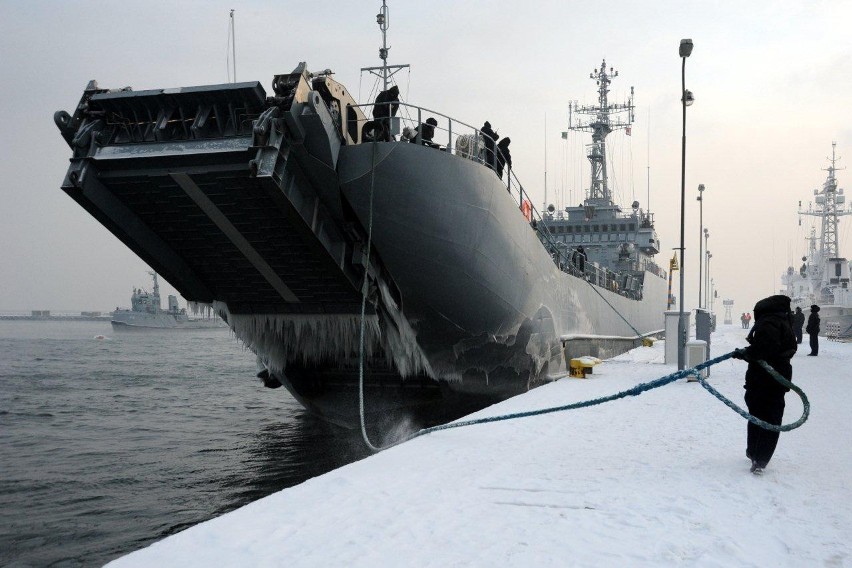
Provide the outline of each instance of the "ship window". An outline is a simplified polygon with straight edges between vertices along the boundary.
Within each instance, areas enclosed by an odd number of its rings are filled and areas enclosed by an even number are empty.
[[[622,223],[621,225],[620,223],[620,229],[621,231],[625,231],[626,229],[626,225]]]
[[[631,231],[635,231],[636,229],[636,225],[635,223],[631,223],[629,229]]]
[[[835,266],[835,275],[839,277],[841,276],[841,265],[840,263],[836,263]]]
[[[573,227],[571,226],[567,226],[566,229],[568,234],[572,233]]]
[[[616,224],[612,224],[611,226],[610,224],[610,231],[613,232],[617,232],[618,229]]]
[[[598,225],[593,225],[593,232],[599,232],[600,230],[600,226]]]
[[[584,225],[584,231],[585,233],[589,233],[590,231],[590,226],[588,225]]]

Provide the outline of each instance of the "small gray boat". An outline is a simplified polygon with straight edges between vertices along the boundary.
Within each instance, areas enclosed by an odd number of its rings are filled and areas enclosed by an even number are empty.
[[[153,279],[153,292],[149,293],[141,288],[133,290],[130,309],[123,309],[117,308],[111,315],[111,323],[114,330],[121,331],[152,330],[189,330],[227,328],[227,324],[218,316],[202,318],[190,318],[185,308],[179,308],[176,296],[168,295],[168,309],[162,310],[157,273],[149,272]]]

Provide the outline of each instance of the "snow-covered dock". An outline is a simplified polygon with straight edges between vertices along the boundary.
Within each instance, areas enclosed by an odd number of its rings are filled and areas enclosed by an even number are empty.
[[[595,407],[433,433],[280,492],[116,560],[111,566],[596,566],[852,566],[852,447],[849,442],[852,423],[852,345],[822,341],[820,357],[809,357],[803,344],[793,361],[794,379],[811,398],[812,416],[802,428],[782,435],[775,456],[763,476],[751,475],[745,453],[746,423],[697,384],[680,381],[647,393]],[[604,396],[676,370],[662,363],[662,341],[599,364],[588,379],[564,379],[482,411],[475,416],[525,411]],[[728,360],[712,368],[711,384],[740,405],[745,363]],[[713,356],[744,345],[745,329],[722,325],[713,336]],[[792,391],[787,397],[786,424],[800,417],[802,404]]]

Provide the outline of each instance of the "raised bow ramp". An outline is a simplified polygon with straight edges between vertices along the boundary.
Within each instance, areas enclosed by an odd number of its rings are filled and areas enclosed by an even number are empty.
[[[190,300],[204,303],[224,302],[230,314],[275,313],[352,313],[358,305],[358,275],[352,265],[352,247],[339,231],[340,203],[325,203],[313,186],[312,179],[335,176],[333,166],[316,157],[272,122],[282,113],[280,106],[270,106],[259,82],[165,90],[108,92],[91,83],[73,117],[59,112],[56,121],[75,153],[62,188]],[[290,117],[298,132],[325,126],[317,111],[326,109],[308,102],[289,105]]]

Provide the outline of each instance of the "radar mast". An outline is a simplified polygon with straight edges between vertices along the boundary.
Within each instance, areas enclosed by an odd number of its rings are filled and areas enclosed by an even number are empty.
[[[626,103],[609,104],[608,100],[609,86],[613,78],[618,77],[618,72],[611,67],[607,71],[605,58],[600,68],[590,73],[590,79],[594,79],[598,86],[598,106],[579,105],[576,101],[569,101],[569,130],[591,132],[593,142],[586,145],[587,155],[591,165],[591,180],[586,201],[586,205],[613,205],[608,182],[606,155],[606,137],[615,130],[624,129],[630,135],[630,128],[634,121],[633,87],[630,88],[630,95]],[[620,113],[628,113],[623,121]],[[574,114],[578,115],[575,122]]]
[[[362,72],[367,71],[381,78],[383,83],[383,90],[387,91],[390,78],[399,71],[404,68],[408,68],[409,64],[397,65],[387,65],[388,54],[390,47],[387,46],[387,31],[389,28],[389,10],[386,4],[386,0],[383,0],[381,11],[377,14],[376,19],[382,33],[382,47],[379,48],[379,56],[382,61],[382,66],[360,68]]]
[[[852,210],[844,210],[845,198],[843,190],[837,187],[836,171],[838,170],[836,163],[839,159],[836,155],[836,142],[832,142],[832,156],[828,159],[831,165],[823,170],[829,172],[821,190],[814,189],[816,209],[809,204],[808,211],[799,211],[799,215],[805,215],[819,217],[821,221],[821,232],[819,240],[819,248],[820,264],[830,259],[839,257],[839,252],[837,238],[837,232],[839,217],[852,214]],[[815,243],[812,239],[811,244],[812,254]]]

